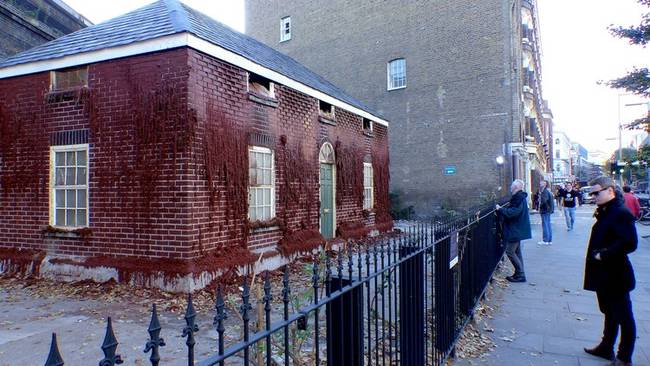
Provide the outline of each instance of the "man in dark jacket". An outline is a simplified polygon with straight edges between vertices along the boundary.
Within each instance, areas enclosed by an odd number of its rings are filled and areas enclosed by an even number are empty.
[[[635,278],[632,266],[627,255],[636,250],[638,241],[635,225],[635,218],[625,207],[621,192],[617,190],[614,182],[609,177],[599,177],[590,182],[592,189],[590,193],[598,206],[595,213],[596,221],[592,228],[586,256],[584,280],[584,289],[596,292],[599,308],[605,317],[602,341],[596,347],[584,350],[590,354],[612,360],[611,366],[630,366],[636,335],[636,329],[629,292],[635,288]],[[619,326],[621,330],[621,338],[616,359],[614,359],[614,350]]]
[[[524,183],[518,179],[512,182],[511,188],[512,196],[507,207],[496,206],[497,213],[503,216],[504,220],[504,240],[506,244],[506,253],[514,267],[514,274],[505,278],[511,282],[526,282],[523,260],[521,249],[521,241],[532,238],[527,200],[527,193],[523,191]]]
[[[540,183],[539,206],[539,210],[541,218],[542,224],[542,230],[543,234],[542,241],[537,244],[544,245],[551,245],[552,243],[551,215],[554,211],[554,198],[548,187],[548,182],[543,180]]]

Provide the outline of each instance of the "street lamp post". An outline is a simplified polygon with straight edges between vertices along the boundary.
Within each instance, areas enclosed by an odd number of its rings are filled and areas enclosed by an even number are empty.
[[[619,143],[618,152],[618,156],[617,169],[618,167],[618,162],[622,162],[622,130],[621,109],[621,98],[622,94],[618,94],[618,137]],[[623,174],[619,172],[619,183],[620,187],[623,187]]]
[[[618,152],[618,156],[617,169],[618,167],[618,162],[622,162],[623,158],[622,151],[622,133],[623,125],[622,127],[621,108],[621,96],[628,95],[632,94],[618,94],[618,137],[619,143]],[[633,106],[648,105],[650,110],[650,102],[641,102],[639,103],[631,103],[623,105],[627,107]],[[620,174],[619,175],[619,183],[622,188],[623,184],[623,175],[619,170]]]

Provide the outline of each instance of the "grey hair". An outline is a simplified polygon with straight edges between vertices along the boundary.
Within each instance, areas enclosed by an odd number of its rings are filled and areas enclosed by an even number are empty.
[[[610,177],[604,176],[600,176],[590,181],[589,184],[590,186],[597,185],[604,189],[609,187],[616,188],[616,184]]]
[[[524,186],[524,182],[520,179],[515,179],[512,183],[511,187],[516,185],[519,189],[523,190]]]

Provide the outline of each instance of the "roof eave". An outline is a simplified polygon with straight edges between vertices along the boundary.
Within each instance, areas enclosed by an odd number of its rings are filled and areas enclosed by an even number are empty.
[[[116,59],[177,48],[186,46],[267,78],[272,81],[286,86],[343,109],[388,127],[388,121],[360,108],[338,99],[268,68],[258,64],[242,56],[187,32],[176,34],[135,42],[129,44],[76,54],[63,57],[8,66],[0,69],[0,79],[26,75]]]
[[[23,63],[0,68],[0,79],[26,75],[47,71],[111,60],[131,56],[160,51],[187,46],[189,33],[179,33],[170,35],[103,49],[69,55],[58,58]]]

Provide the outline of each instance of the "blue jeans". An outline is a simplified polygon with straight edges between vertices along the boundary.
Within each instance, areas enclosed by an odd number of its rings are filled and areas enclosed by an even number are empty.
[[[564,209],[566,224],[568,229],[572,231],[573,227],[575,220],[575,212],[576,208],[574,207],[565,207]]]
[[[548,242],[548,243],[552,242],[551,216],[551,214],[549,213],[542,213],[541,215],[542,225],[543,237],[542,241],[544,242]]]

